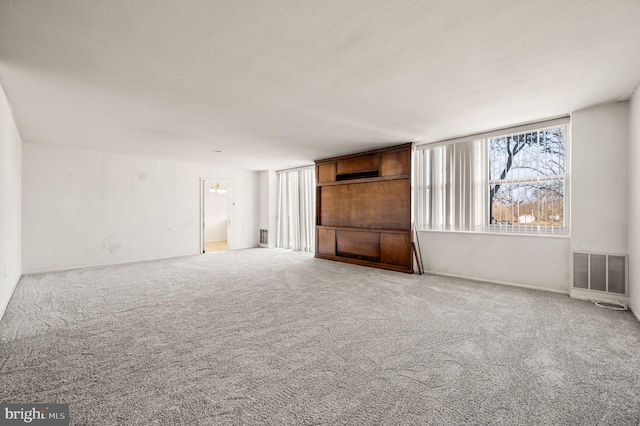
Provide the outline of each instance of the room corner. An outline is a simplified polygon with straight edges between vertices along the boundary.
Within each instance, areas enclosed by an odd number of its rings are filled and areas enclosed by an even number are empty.
[[[628,241],[629,263],[629,306],[636,317],[640,322],[640,274],[636,273],[638,265],[640,265],[640,225],[632,219],[637,217],[640,210],[640,171],[637,166],[640,162],[640,87],[635,90],[630,100],[629,105],[629,118],[628,173]]]
[[[0,320],[4,313],[15,288],[22,275],[22,146],[22,141],[15,122],[8,99],[0,83],[0,215],[0,276]]]

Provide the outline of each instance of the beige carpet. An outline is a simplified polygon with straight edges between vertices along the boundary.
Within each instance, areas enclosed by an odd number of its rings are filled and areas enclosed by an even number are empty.
[[[0,402],[68,402],[73,425],[185,424],[196,425],[365,424],[633,425],[640,420],[640,323],[628,312],[609,311],[563,295],[433,276],[408,275],[316,259],[306,254],[281,250],[255,249],[166,260],[26,276],[21,280],[0,326]]]

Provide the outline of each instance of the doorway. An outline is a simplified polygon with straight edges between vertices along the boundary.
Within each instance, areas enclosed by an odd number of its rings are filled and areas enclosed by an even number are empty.
[[[230,247],[230,219],[229,215],[230,209],[230,182],[226,181],[206,179],[202,179],[201,192],[202,217],[201,240],[201,249],[202,253],[208,253],[228,251]]]

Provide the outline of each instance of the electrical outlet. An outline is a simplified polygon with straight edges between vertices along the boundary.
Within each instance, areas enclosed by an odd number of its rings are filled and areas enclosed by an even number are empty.
[[[103,242],[102,245],[102,249],[108,249],[109,247],[109,243],[107,242]]]

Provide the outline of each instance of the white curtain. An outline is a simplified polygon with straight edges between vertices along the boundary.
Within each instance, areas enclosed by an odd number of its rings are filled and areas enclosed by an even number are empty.
[[[276,247],[312,252],[315,250],[315,200],[316,188],[314,167],[309,168],[279,172],[277,230]]]
[[[488,178],[486,142],[482,139],[468,142],[445,145],[419,150],[416,154],[416,218],[418,229],[471,231],[482,229],[488,222]]]

